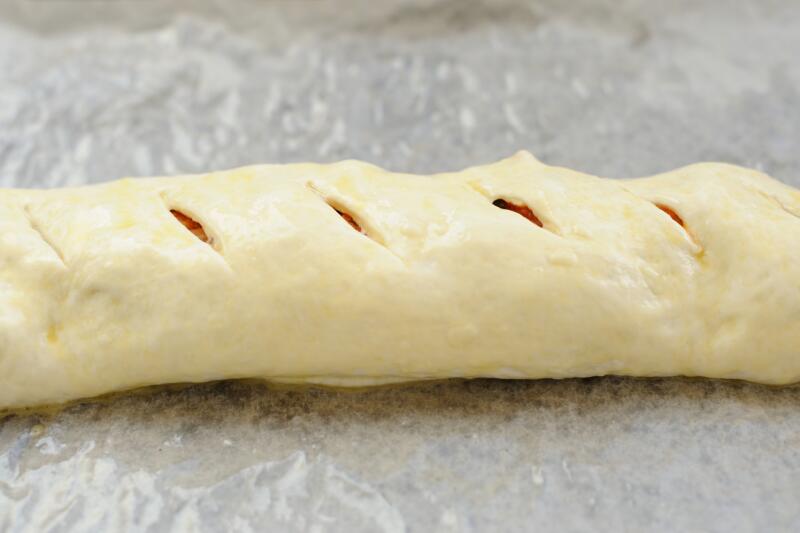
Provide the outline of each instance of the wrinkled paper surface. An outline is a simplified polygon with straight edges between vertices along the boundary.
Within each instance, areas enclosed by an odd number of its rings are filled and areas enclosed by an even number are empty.
[[[616,178],[646,175],[701,160],[720,160],[758,168],[800,186],[800,4],[791,0],[728,2],[507,1],[301,2],[123,0],[99,2],[39,0],[0,3],[0,187],[63,186],[130,176],[199,172],[253,163],[359,158],[399,171],[434,172],[488,162],[526,148],[547,162]],[[361,391],[301,390],[241,382],[153,389],[37,414],[0,415],[0,530],[7,531],[407,531],[588,531],[780,531],[800,528],[800,390],[705,380],[600,378],[554,382],[453,381]]]

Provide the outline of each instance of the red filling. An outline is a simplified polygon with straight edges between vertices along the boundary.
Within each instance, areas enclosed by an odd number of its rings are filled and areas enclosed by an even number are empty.
[[[685,228],[685,225],[683,220],[674,210],[669,207],[662,204],[655,204],[658,208],[670,216],[676,223]]]
[[[210,240],[201,224],[190,217],[176,210],[170,210],[171,214],[185,227],[198,238],[204,242],[209,243]]]
[[[497,199],[492,204],[500,208],[516,212],[538,226],[543,228],[543,225],[541,221],[528,206],[516,204],[502,199]]]
[[[334,208],[336,211],[343,219],[349,223],[352,228],[361,233],[365,233],[361,227],[350,214],[340,211]]]

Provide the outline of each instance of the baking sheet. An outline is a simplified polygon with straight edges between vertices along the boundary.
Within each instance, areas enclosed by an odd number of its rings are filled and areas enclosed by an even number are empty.
[[[256,2],[251,0],[186,2],[119,1],[8,1],[0,4],[0,186],[63,186],[130,176],[194,172],[253,163],[360,158],[400,171],[432,172],[488,162],[526,148],[545,161],[608,176],[633,178],[701,160],[721,160],[761,169],[800,187],[800,4],[791,0],[728,2],[573,1]],[[190,530],[375,531],[589,530],[642,531],[784,531],[800,529],[800,390],[706,380],[597,378],[559,381],[453,381],[356,392],[277,388],[250,381],[150,390],[46,413],[0,417],[0,531]]]

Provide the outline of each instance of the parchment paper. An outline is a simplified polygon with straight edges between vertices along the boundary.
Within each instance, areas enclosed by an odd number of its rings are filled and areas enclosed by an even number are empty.
[[[523,2],[445,1],[158,2],[149,0],[39,1],[0,3],[0,186],[62,186],[130,176],[196,172],[253,163],[360,158],[400,171],[432,172],[485,163],[526,148],[547,162],[614,177],[635,177],[702,160],[721,160],[758,168],[800,186],[800,3],[793,0],[709,1],[588,0]],[[580,531],[800,531],[800,387],[778,389],[740,383],[679,379],[638,380],[613,378],[529,382],[453,381],[356,392],[289,389],[242,382],[155,389],[39,414],[0,416],[0,530],[5,531]]]

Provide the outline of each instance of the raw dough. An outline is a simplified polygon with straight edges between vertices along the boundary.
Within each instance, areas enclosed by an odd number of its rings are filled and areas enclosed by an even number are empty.
[[[254,166],[204,175],[121,180],[101,185],[59,190],[0,190],[0,408],[11,408],[60,402],[146,385],[247,377],[341,385],[359,385],[444,377],[554,378],[614,374],[645,376],[684,375],[742,379],[779,385],[800,380],[800,192],[755,171],[722,164],[701,164],[638,180],[609,180],[543,164],[528,153],[522,153],[498,163],[435,176],[398,175],[361,162]]]

